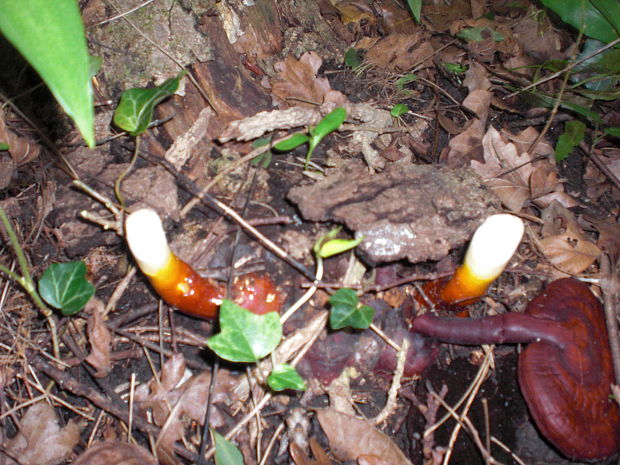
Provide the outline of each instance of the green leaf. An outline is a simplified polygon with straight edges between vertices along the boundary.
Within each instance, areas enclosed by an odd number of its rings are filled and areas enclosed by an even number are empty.
[[[338,107],[329,113],[319,122],[315,128],[310,130],[312,140],[317,139],[317,144],[326,136],[330,133],[338,129],[346,119],[346,109]]]
[[[351,48],[346,51],[344,59],[345,65],[350,68],[355,69],[359,67],[363,63],[362,58],[359,52],[355,48]]]
[[[275,311],[262,315],[257,315],[237,305],[229,300],[224,300],[220,307],[219,321],[221,332],[212,337],[208,340],[207,345],[220,357],[233,362],[256,362],[271,353],[279,343],[282,337],[282,327],[279,314]]]
[[[543,4],[558,14],[564,22],[574,27],[579,31],[582,30],[586,36],[608,43],[618,37],[618,32],[606,17],[606,15],[613,15],[614,8],[611,6],[604,16],[595,5],[589,0],[542,0]],[[604,9],[613,2],[600,2],[600,6]]]
[[[103,59],[102,57],[89,55],[89,75],[91,78],[95,76],[100,70],[103,63]]]
[[[271,150],[268,150],[258,155],[251,160],[251,164],[255,166],[258,165],[262,166],[264,168],[268,168],[272,160],[273,154]],[[272,139],[271,137],[256,139],[252,144],[252,148],[255,149],[270,144]]]
[[[95,146],[93,96],[89,72],[89,57],[79,9],[76,0],[0,0],[0,31],[26,59],[38,73],[66,113],[72,118],[90,148]]]
[[[403,104],[398,104],[394,105],[390,112],[391,116],[395,118],[397,118],[409,112],[409,108],[407,105]]]
[[[292,150],[305,143],[309,142],[310,138],[307,134],[297,133],[291,137],[274,145],[274,149],[278,150],[283,152]]]
[[[620,127],[611,127],[605,129],[605,133],[606,133],[614,137],[620,138]]]
[[[416,81],[418,79],[417,75],[413,74],[409,74],[402,77],[395,81],[395,87],[403,96],[407,96],[413,93],[409,90],[404,87],[412,82]]]
[[[270,388],[275,391],[281,391],[287,389],[291,389],[299,391],[303,391],[307,389],[305,381],[299,374],[295,368],[288,364],[280,364],[274,368],[274,369],[267,378],[267,382]]]
[[[38,282],[38,288],[40,296],[50,305],[55,308],[60,309],[63,315],[73,315],[82,309],[95,292],[94,286],[86,279],[86,265],[81,261],[59,263],[50,265],[45,271]]]
[[[591,0],[591,2],[594,6],[601,14],[612,26],[615,30],[616,36],[620,35],[620,3],[616,0]]]
[[[178,88],[180,80],[187,72],[183,71],[177,77],[169,79],[157,87],[151,88],[134,88],[126,90],[122,95],[118,106],[115,111],[113,120],[115,125],[126,131],[131,135],[136,136],[143,133],[148,127],[151,121],[154,109],[157,104],[174,93]]]
[[[407,0],[407,4],[413,16],[417,23],[420,23],[421,13],[422,0]]]
[[[344,252],[352,249],[356,247],[362,242],[364,237],[360,236],[359,238],[355,239],[334,239],[323,243],[320,247],[318,251],[318,255],[322,258],[327,258]]]
[[[227,440],[215,430],[211,428],[211,434],[213,435],[215,448],[215,461],[216,465],[244,465],[242,454],[236,446],[231,442]]]
[[[564,160],[583,139],[585,135],[585,124],[577,120],[565,122],[564,131],[558,139],[555,149],[555,158],[558,162]]]
[[[450,73],[453,74],[462,74],[466,72],[468,68],[467,66],[461,64],[455,63],[442,63],[444,68]]]
[[[4,142],[0,142],[0,151],[8,151],[10,148],[9,144]]]
[[[330,297],[329,302],[332,307],[330,314],[330,327],[333,329],[339,329],[345,327],[351,327],[357,329],[364,329],[368,328],[374,316],[375,310],[371,307],[361,305],[354,290],[350,289],[340,289]]]

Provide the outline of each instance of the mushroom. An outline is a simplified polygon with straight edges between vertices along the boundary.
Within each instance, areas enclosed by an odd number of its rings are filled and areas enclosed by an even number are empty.
[[[529,303],[524,313],[511,313],[475,319],[461,318],[442,318],[427,314],[415,318],[411,326],[411,331],[433,337],[444,342],[462,344],[530,343],[519,355],[518,380],[532,417],[542,434],[566,456],[581,460],[598,460],[606,458],[620,451],[620,414],[618,405],[611,397],[610,386],[613,382],[613,369],[603,310],[600,302],[583,283],[572,278],[565,278],[550,283],[544,291]]]
[[[487,289],[503,271],[520,243],[524,229],[522,219],[509,214],[497,214],[487,218],[475,232],[467,250],[463,263],[450,278],[428,282],[423,287],[424,294],[429,301],[437,307],[448,310],[454,310],[473,303],[486,293]],[[416,300],[422,304],[426,303],[419,295]]]
[[[160,217],[155,211],[148,209],[141,209],[128,215],[125,225],[125,236],[130,249],[140,269],[149,279],[150,283],[163,300],[184,313],[203,318],[214,318],[217,314],[217,310],[225,295],[225,287],[208,278],[202,277],[189,265],[176,256],[171,250],[168,244]],[[231,292],[234,300],[249,310],[259,314],[280,310],[281,299],[270,279],[252,274],[236,278],[233,284]]]

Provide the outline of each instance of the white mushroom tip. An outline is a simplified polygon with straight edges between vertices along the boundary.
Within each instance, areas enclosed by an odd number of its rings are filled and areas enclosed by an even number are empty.
[[[160,217],[154,210],[145,208],[136,211],[127,216],[125,223],[125,236],[129,247],[139,267],[146,275],[153,276],[166,267],[171,257],[171,252],[168,244]]]
[[[524,231],[524,225],[522,219],[510,214],[497,214],[488,217],[476,231],[471,241],[465,257],[464,264],[474,276],[480,279],[494,280],[501,274],[516,250],[522,238]]]

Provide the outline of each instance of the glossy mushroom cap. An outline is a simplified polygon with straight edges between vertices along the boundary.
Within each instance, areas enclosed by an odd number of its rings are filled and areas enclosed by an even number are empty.
[[[451,343],[470,344],[499,343],[531,343],[519,356],[519,383],[530,412],[542,434],[566,456],[581,460],[598,460],[606,458],[620,451],[620,409],[611,396],[610,386],[614,380],[611,356],[602,305],[585,284],[570,278],[553,281],[541,294],[531,301],[524,313],[513,313],[476,319],[454,318],[440,318],[426,314],[413,320],[411,330]]]
[[[528,305],[526,313],[535,318],[553,320],[570,330],[569,337],[560,339],[561,344],[543,340],[529,345],[519,357],[519,382],[530,411],[541,432],[567,456],[583,460],[603,459],[620,451],[620,414],[618,405],[611,397],[610,387],[614,380],[613,368],[603,309],[598,299],[591,293],[586,285],[576,280],[567,278],[552,283]]]

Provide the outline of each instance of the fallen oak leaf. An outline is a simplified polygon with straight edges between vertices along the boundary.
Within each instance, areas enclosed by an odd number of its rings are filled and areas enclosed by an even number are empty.
[[[33,141],[29,141],[26,137],[20,136],[6,126],[5,117],[4,113],[0,111],[0,142],[7,143],[9,147],[8,150],[17,167],[24,165],[37,158],[40,152],[40,146]]]
[[[331,452],[340,460],[357,460],[360,456],[373,455],[381,457],[386,465],[411,465],[411,463],[395,443],[388,437],[365,420],[348,415],[333,409],[320,409],[315,412],[319,422],[329,441]]]
[[[112,336],[106,325],[105,321],[102,315],[104,308],[103,302],[96,298],[92,298],[88,305],[94,310],[88,321],[88,337],[91,348],[90,354],[86,357],[86,361],[97,370],[95,374],[96,377],[104,377],[111,371],[111,354]]]
[[[16,436],[4,443],[4,449],[7,453],[7,458],[4,464],[9,465],[18,464],[10,457],[19,457],[19,465],[55,465],[61,463],[72,453],[72,449],[76,446],[80,439],[80,430],[77,424],[72,419],[62,429],[58,423],[58,417],[53,407],[42,401],[29,407],[20,422],[20,428]]]
[[[529,180],[532,169],[528,153],[519,154],[515,145],[508,140],[498,131],[494,127],[490,127],[482,140],[484,155],[484,163],[474,160],[470,163],[473,170],[483,178],[484,184],[498,196],[502,202],[509,210],[519,212],[526,200],[530,197]],[[514,171],[503,174],[508,169],[514,169]]]
[[[539,242],[542,251],[549,261],[562,272],[573,274],[577,274],[582,272],[598,259],[601,252],[598,246],[589,241],[573,213],[558,202],[554,202],[542,211],[541,217],[544,222],[542,231],[543,237]]]
[[[157,465],[158,463],[154,456],[142,447],[135,444],[116,442],[105,442],[96,444],[89,448],[76,459],[72,465]]]
[[[274,68],[278,73],[278,79],[272,83],[272,93],[286,102],[294,101],[295,105],[305,107],[314,107],[323,103],[327,95],[330,94],[330,101],[339,101],[338,94],[342,95],[342,102],[347,101],[345,96],[332,90],[327,78],[320,78],[316,75],[322,64],[322,58],[315,52],[313,51],[304,53],[298,61],[293,57],[289,55],[284,60],[274,64]]]

